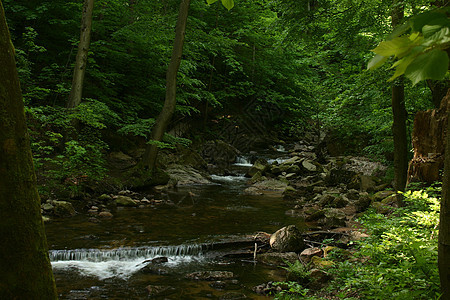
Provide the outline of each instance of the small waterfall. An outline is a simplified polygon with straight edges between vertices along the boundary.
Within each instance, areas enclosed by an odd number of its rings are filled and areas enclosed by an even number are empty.
[[[136,258],[145,258],[147,259],[159,256],[171,257],[178,256],[201,256],[207,245],[197,244],[192,245],[169,246],[153,247],[121,248],[108,250],[98,249],[84,249],[62,250],[49,250],[49,256],[51,261],[84,261],[99,262],[113,260],[132,260]]]
[[[201,261],[203,258],[203,253],[209,246],[205,244],[193,244],[189,245],[152,247],[134,247],[120,248],[108,250],[98,249],[49,250],[50,259],[54,270],[65,270],[76,269],[81,275],[96,277],[102,280],[107,278],[118,277],[116,278],[126,279],[147,265],[149,260],[154,258],[163,256],[168,258],[168,262],[164,264],[167,267],[173,267],[179,264],[195,261]]]
[[[237,166],[251,167],[254,164],[252,164],[249,157],[241,156],[240,156],[236,158],[236,162],[233,164]]]

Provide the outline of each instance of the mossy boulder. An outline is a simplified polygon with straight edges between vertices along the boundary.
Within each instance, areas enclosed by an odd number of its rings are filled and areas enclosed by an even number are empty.
[[[131,197],[120,195],[122,196],[118,196],[115,200],[116,205],[119,206],[130,207],[134,207],[138,205],[137,201],[133,200]]]
[[[72,216],[76,214],[75,210],[73,206],[70,202],[64,201],[52,201],[52,205],[54,206],[53,211],[53,213],[55,216],[62,217]]]

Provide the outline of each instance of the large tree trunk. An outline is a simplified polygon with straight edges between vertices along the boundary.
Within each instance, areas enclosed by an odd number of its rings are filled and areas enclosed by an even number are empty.
[[[392,99],[393,121],[393,128],[392,126],[394,145],[394,189],[397,191],[404,191],[407,183],[408,159],[407,130],[406,126],[407,114],[405,106],[404,87],[403,80],[401,77],[392,84]],[[394,5],[392,15],[392,27],[395,28],[400,22],[404,14],[403,4],[396,0],[394,0]]]
[[[24,108],[14,56],[14,51],[5,19],[2,3],[0,3],[0,163],[0,299],[56,299],[57,297],[51,266],[49,261],[47,244],[40,209],[40,201],[36,186],[36,179],[33,166],[29,138],[25,121]]]
[[[442,296],[441,299],[450,299],[450,191],[449,193],[450,185],[450,122],[449,111],[447,111],[447,118],[448,120],[446,142],[444,179],[443,182],[441,203],[440,212],[440,216],[438,252],[438,262],[440,279]]]
[[[164,134],[175,110],[176,102],[176,79],[182,56],[184,41],[187,19],[189,10],[190,0],[181,0],[179,12],[176,27],[174,44],[170,63],[166,75],[166,92],[164,105],[162,110],[157,119],[152,131],[152,141],[161,142]],[[142,160],[142,166],[146,169],[153,170],[155,166],[158,149],[157,144],[149,144],[147,147]]]
[[[90,44],[90,40],[92,25],[92,16],[94,4],[94,0],[85,0],[83,5],[81,25],[80,36],[80,42],[78,46],[78,50],[75,64],[72,85],[70,95],[66,105],[67,108],[73,108],[78,106],[81,102],[82,97],[83,85],[85,74],[87,62],[88,52]]]
[[[430,183],[441,180],[440,170],[443,170],[444,164],[445,142],[449,108],[450,104],[450,89],[446,96],[442,99],[440,108],[426,111],[417,112],[414,121],[414,127],[412,135],[412,141],[414,152],[413,159],[409,162],[408,179],[409,182],[426,182]]]

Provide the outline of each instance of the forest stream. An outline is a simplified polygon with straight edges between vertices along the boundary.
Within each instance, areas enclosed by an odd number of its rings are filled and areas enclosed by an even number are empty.
[[[118,208],[113,218],[94,223],[86,213],[81,213],[71,218],[56,220],[46,225],[47,235],[51,259],[60,299],[138,299],[147,298],[151,295],[167,299],[241,299],[244,295],[252,299],[267,299],[267,297],[259,296],[251,290],[254,286],[273,280],[283,280],[285,272],[282,268],[264,265],[248,258],[225,257],[228,250],[213,245],[225,245],[230,241],[239,241],[244,237],[262,232],[272,233],[281,227],[291,224],[303,227],[302,219],[289,216],[285,212],[289,207],[287,202],[280,197],[270,196],[249,196],[242,193],[245,188],[247,179],[243,175],[251,165],[245,158],[239,158],[232,171],[238,176],[212,176],[213,184],[184,186],[168,191],[165,196],[176,205],[140,208]],[[233,277],[221,278],[211,281],[193,280],[188,278],[191,273],[205,271],[218,271],[233,272]],[[264,158],[281,160],[275,153],[266,154]]]

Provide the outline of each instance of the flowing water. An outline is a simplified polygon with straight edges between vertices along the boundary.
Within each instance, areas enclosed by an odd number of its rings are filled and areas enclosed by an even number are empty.
[[[242,237],[262,231],[271,233],[288,224],[302,225],[301,220],[285,214],[290,204],[279,197],[245,196],[241,193],[246,186],[246,179],[242,176],[211,176],[215,184],[208,185],[180,187],[167,193],[166,197],[178,205],[156,207],[136,208],[119,208],[113,212],[114,218],[93,222],[89,215],[81,213],[74,217],[61,220],[55,220],[46,225],[48,243],[58,291],[61,299],[145,299],[149,297],[147,286],[163,286],[168,289],[156,298],[165,299],[218,299],[230,293],[241,293],[252,299],[267,298],[257,295],[251,291],[253,286],[273,280],[282,280],[284,273],[282,269],[265,266],[248,259],[224,258],[223,254],[229,250],[219,248],[215,249],[212,245],[238,240]],[[220,284],[204,281],[195,281],[184,278],[187,274],[198,271],[232,271],[237,279]],[[153,265],[148,261],[159,257],[166,257],[168,261]],[[237,171],[244,172],[243,167],[236,166]],[[243,160],[236,164],[246,164]]]

